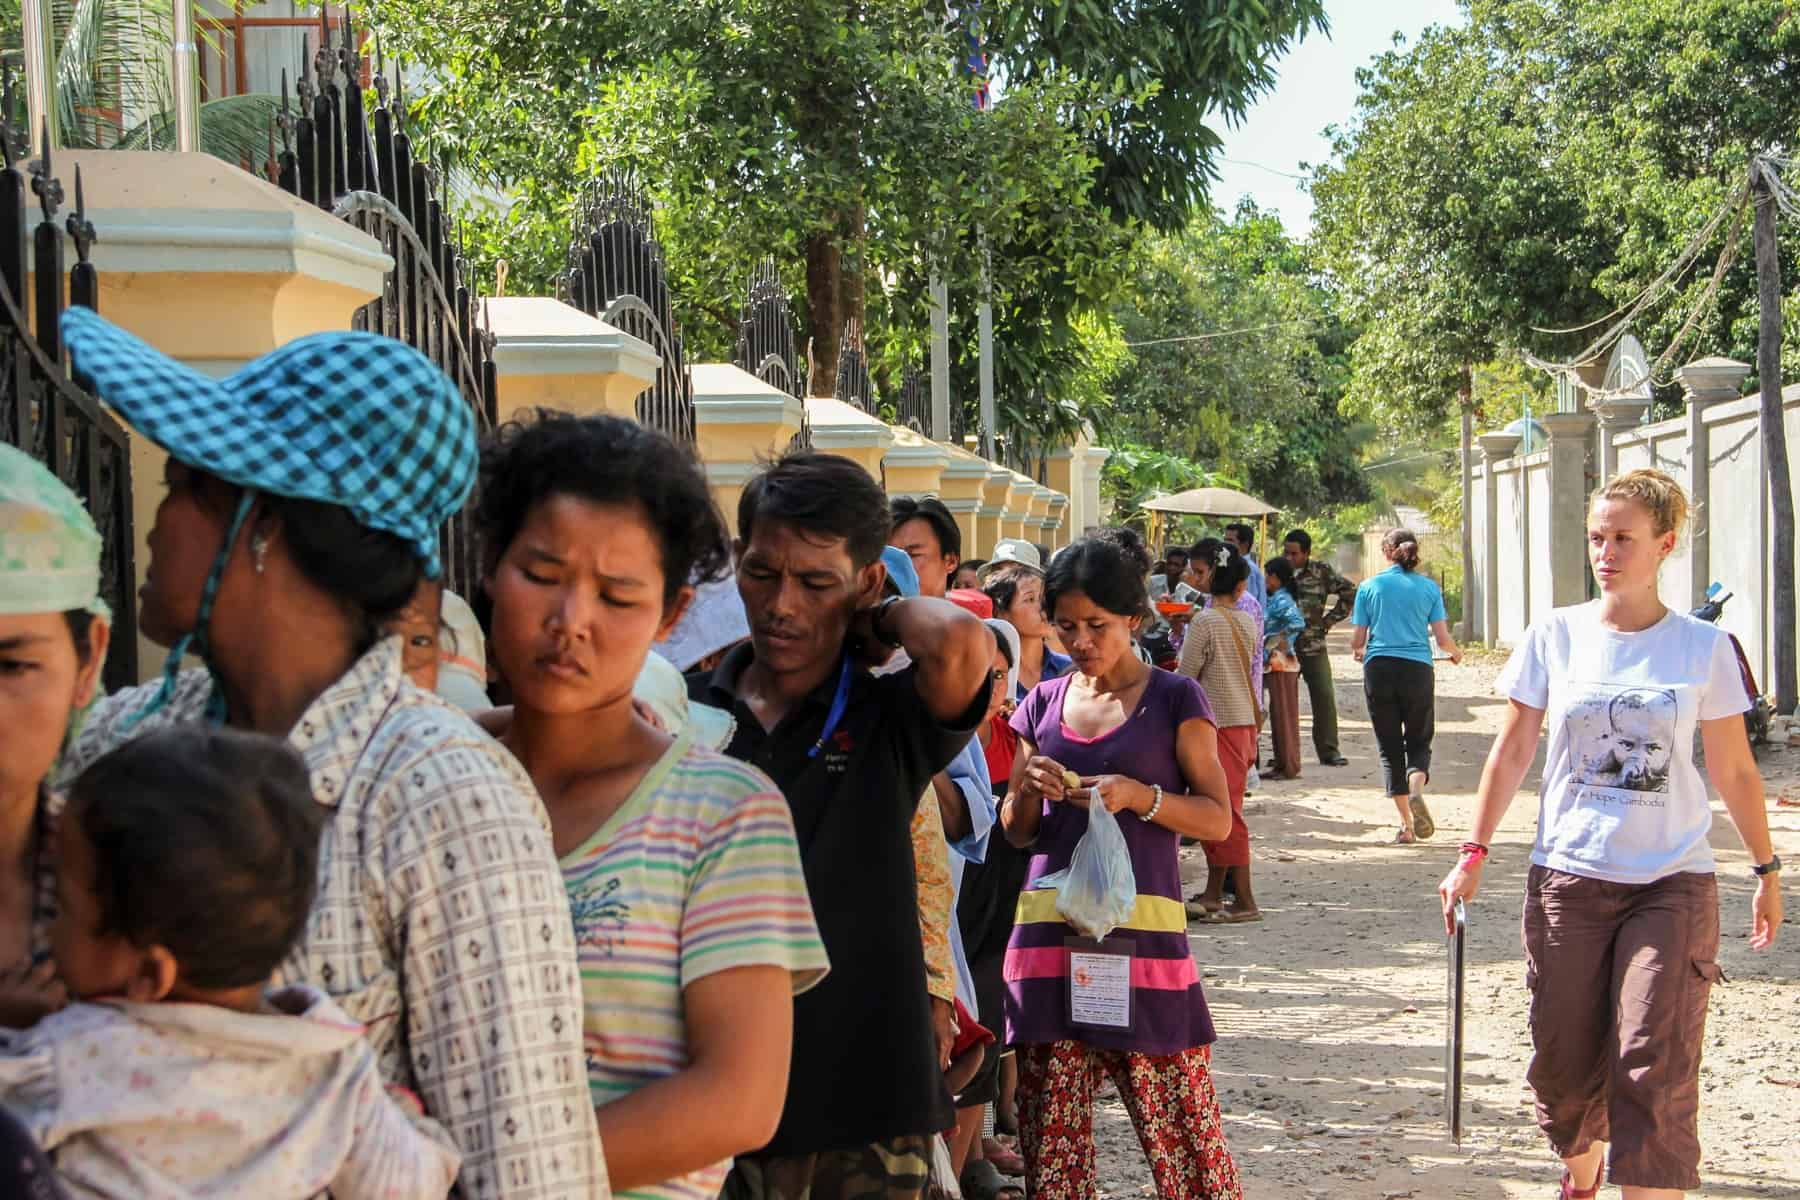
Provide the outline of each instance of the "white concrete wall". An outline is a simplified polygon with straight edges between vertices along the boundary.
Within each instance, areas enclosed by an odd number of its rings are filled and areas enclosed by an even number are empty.
[[[1499,591],[1498,640],[1504,644],[1515,644],[1529,625],[1527,590],[1511,582],[1525,579],[1526,574],[1525,483],[1519,460],[1513,459],[1499,464],[1497,471],[1497,561],[1494,576],[1497,581],[1505,581]]]
[[[1550,456],[1549,451],[1540,451],[1524,458],[1526,485],[1529,494],[1526,548],[1531,557],[1528,604],[1525,620],[1526,625],[1549,613],[1553,606],[1552,591],[1553,581],[1548,554],[1554,513],[1551,501]]]
[[[1694,525],[1664,567],[1660,586],[1665,603],[1685,612],[1693,583],[1719,582],[1735,594],[1720,624],[1740,638],[1765,690],[1770,688],[1773,569],[1771,528],[1756,397],[1710,406],[1704,414],[1708,448],[1706,471],[1707,503],[1694,515]],[[1513,645],[1532,619],[1548,610],[1548,538],[1553,524],[1585,520],[1585,513],[1553,511],[1541,454],[1507,460],[1478,469],[1470,519],[1476,558],[1470,594],[1471,611],[1480,621],[1482,588],[1497,587],[1499,606],[1497,641]],[[1691,486],[1688,413],[1673,419],[1633,430],[1615,440],[1620,471],[1656,466]],[[1797,494],[1800,490],[1800,384],[1785,389],[1784,416]],[[1489,468],[1495,472],[1498,560],[1491,573],[1485,560],[1486,526],[1484,475]],[[1705,530],[1706,561],[1695,562],[1693,530]],[[1516,586],[1529,575],[1527,587]]]
[[[1472,560],[1465,579],[1463,610],[1474,640],[1485,640],[1487,633],[1485,627],[1488,580],[1484,549],[1487,544],[1487,527],[1490,516],[1484,508],[1486,466],[1475,468],[1471,489],[1472,504],[1471,533]]]

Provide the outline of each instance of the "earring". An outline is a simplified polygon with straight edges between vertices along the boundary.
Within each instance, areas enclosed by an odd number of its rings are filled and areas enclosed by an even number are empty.
[[[265,572],[269,542],[266,534],[259,533],[252,536],[250,547],[253,563],[253,569],[259,576]]]

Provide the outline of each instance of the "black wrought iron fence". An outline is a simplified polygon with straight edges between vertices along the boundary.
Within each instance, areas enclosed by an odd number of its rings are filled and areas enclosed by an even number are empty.
[[[97,233],[87,217],[79,166],[75,173],[75,207],[60,228],[56,217],[65,195],[53,171],[52,152],[26,166],[41,215],[33,229],[25,176],[14,165],[20,139],[12,128],[0,125],[4,169],[0,171],[0,438],[40,460],[84,501],[102,537],[101,593],[113,612],[113,636],[103,678],[109,690],[138,683],[131,449],[125,429],[102,410],[95,398],[69,378],[58,323],[66,304],[98,308],[98,275],[88,256]],[[63,236],[65,229],[78,259],[68,273],[66,294]],[[0,111],[13,111],[8,94]]]
[[[444,173],[429,164],[408,133],[400,72],[396,65],[391,93],[379,49],[373,64],[373,108],[361,83],[363,58],[347,11],[337,36],[323,13],[316,52],[306,42],[297,89],[297,108],[290,111],[287,74],[283,72],[277,181],[284,189],[369,234],[393,260],[380,295],[353,315],[352,328],[386,334],[419,349],[453,380],[473,410],[480,430],[497,423],[497,387],[491,329],[484,326],[485,308],[472,285],[473,274],[447,214]],[[479,576],[478,555],[466,516],[459,513],[446,527],[443,550],[447,586],[469,596]]]
[[[904,373],[896,413],[899,423],[922,435],[929,436],[931,428],[931,389],[928,375],[915,364],[907,366]]]
[[[773,258],[765,259],[752,274],[739,325],[734,358],[735,365],[804,402],[807,378],[802,372],[796,342],[794,316],[790,298],[781,281]],[[789,451],[812,449],[811,425],[803,410],[800,429],[789,442]]]
[[[695,442],[695,419],[691,378],[686,367],[683,341],[674,313],[661,247],[656,239],[648,195],[628,172],[615,169],[590,185],[578,208],[566,269],[557,281],[562,300],[651,345],[662,360],[654,383],[637,398],[638,420],[691,447]]]
[[[860,321],[853,319],[846,323],[841,341],[835,391],[836,399],[856,406],[873,415],[879,415],[874,383],[868,366]]]

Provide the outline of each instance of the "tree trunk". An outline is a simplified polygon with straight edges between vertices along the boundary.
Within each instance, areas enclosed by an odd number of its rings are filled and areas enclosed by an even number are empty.
[[[842,254],[834,232],[818,232],[808,239],[806,248],[807,310],[811,334],[808,347],[809,369],[808,396],[834,397],[845,314],[842,302]]]
[[[1755,257],[1759,287],[1760,319],[1757,366],[1761,390],[1760,422],[1771,504],[1773,533],[1773,598],[1774,686],[1777,714],[1792,715],[1800,701],[1797,685],[1796,645],[1795,518],[1782,403],[1781,348],[1781,286],[1777,231],[1777,205],[1766,174],[1773,168],[1759,158],[1753,165],[1755,204]]]
[[[1473,572],[1472,493],[1473,396],[1471,369],[1466,363],[1461,372],[1459,399],[1461,414],[1460,432],[1461,532],[1462,605],[1461,638],[1465,643],[1473,639],[1473,620],[1471,604]],[[1492,521],[1492,513],[1486,517]],[[1494,586],[1490,579],[1488,586]]]

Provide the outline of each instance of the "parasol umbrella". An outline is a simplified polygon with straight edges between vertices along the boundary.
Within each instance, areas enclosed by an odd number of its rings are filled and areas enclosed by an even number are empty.
[[[1237,490],[1223,487],[1205,487],[1154,498],[1141,504],[1144,509],[1155,512],[1205,516],[1263,517],[1280,512],[1277,508]]]
[[[1248,494],[1226,487],[1202,487],[1144,501],[1141,507],[1153,514],[1151,537],[1153,544],[1159,539],[1161,521],[1164,514],[1176,514],[1215,517],[1260,518],[1264,543],[1267,547],[1268,517],[1281,510]]]

